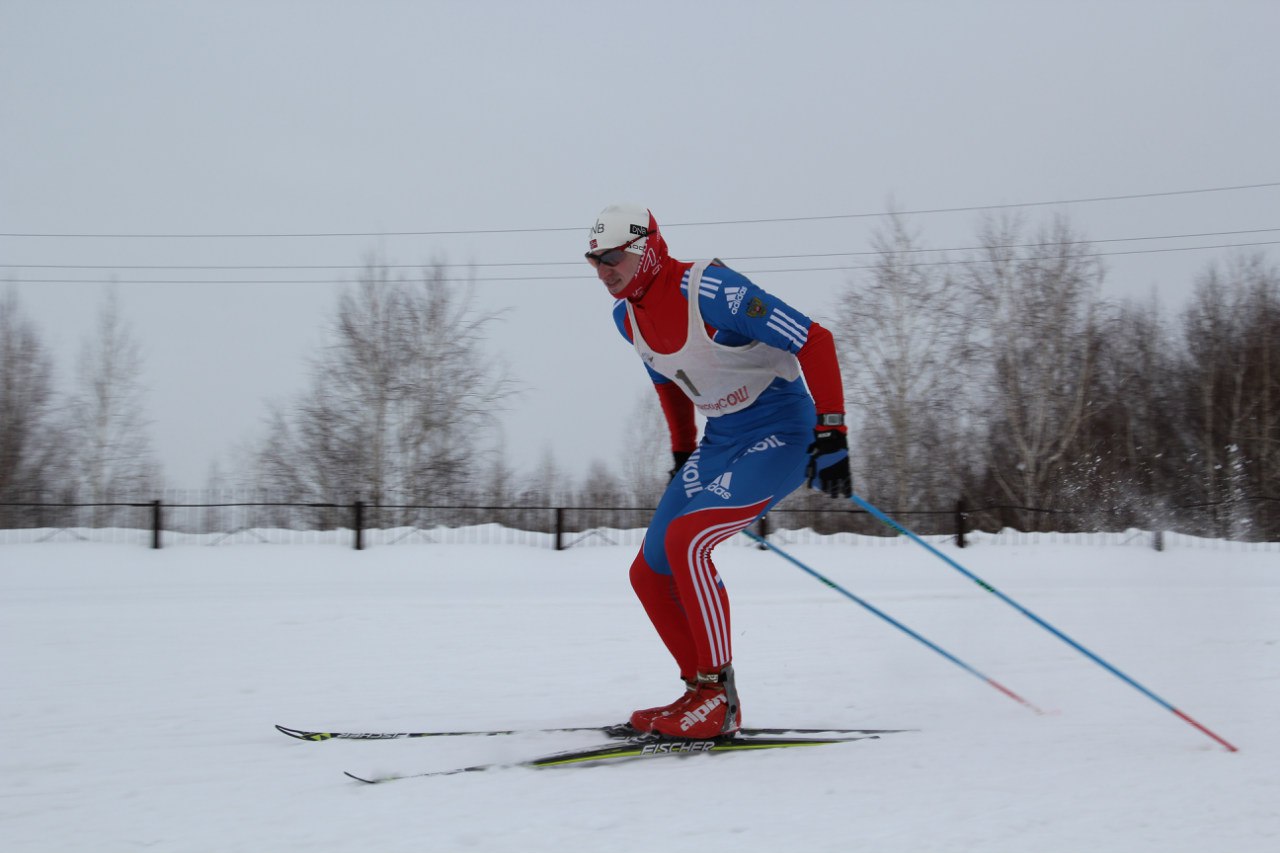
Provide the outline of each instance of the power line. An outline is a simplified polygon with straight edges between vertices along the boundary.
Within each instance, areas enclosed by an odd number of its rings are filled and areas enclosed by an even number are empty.
[[[1075,256],[1081,258],[1091,258],[1178,252],[1217,249],[1242,248],[1263,246],[1280,245],[1280,241],[1262,241],[1246,243],[1154,249],[1121,250],[1112,252],[1087,253]],[[1022,257],[995,259],[987,258],[978,258],[910,263],[899,265],[906,268],[940,266],[962,266],[989,263],[1057,260],[1053,255],[1039,257]],[[821,267],[759,270],[754,272],[774,273],[781,272],[808,272],[875,269],[877,265],[869,265]]]
[[[761,219],[751,219],[678,223],[682,225],[725,225],[812,221],[877,217],[938,214],[995,210],[1142,199],[1275,187],[1280,186],[1280,182],[1256,184],[1122,195],[1101,196],[1059,200],[921,209],[900,211]]]
[[[784,223],[969,212],[1158,198],[1280,187],[1279,181],[1240,185],[1118,195],[1099,196],[1042,201],[930,208],[902,211],[886,211],[806,216],[665,223],[664,227],[685,227]],[[429,230],[413,231],[295,233],[34,233],[0,232],[0,237],[17,238],[118,239],[254,239],[427,236],[449,236],[564,232],[584,230],[580,226],[550,227]]]
[[[490,262],[466,263],[306,265],[105,265],[83,264],[0,264],[0,269],[133,270],[231,271],[280,270],[325,270],[330,271],[420,269],[425,267],[446,268],[530,267],[541,266],[582,266],[582,260],[566,261]],[[1063,246],[1233,236],[1277,232],[1280,228],[1258,228],[1239,230],[1064,241],[893,250],[893,254],[936,254],[965,251],[1059,247]],[[733,260],[742,261],[870,256],[882,255],[881,251],[852,251],[842,252],[759,255],[725,255]]]
[[[212,279],[146,280],[120,280],[112,279],[110,283],[123,284],[193,285],[224,285],[247,284],[252,285],[291,284],[314,285],[336,283],[331,279],[278,279],[256,280],[235,279],[221,280]],[[1124,250],[1081,254],[1076,257],[1089,258],[1149,254],[1280,245],[1279,240],[1241,243],[1169,248]],[[442,283],[545,281],[567,281],[578,280],[588,276],[585,270],[579,275],[515,276],[490,276],[436,279]],[[1053,256],[1003,259],[979,258],[952,260],[924,261],[899,265],[904,268],[943,266],[960,266],[1000,262],[1004,260],[1015,262],[1054,260]],[[877,264],[771,269],[745,269],[738,272],[749,275],[762,274],[849,271],[876,269]],[[101,284],[103,279],[9,279],[12,283],[27,284]]]

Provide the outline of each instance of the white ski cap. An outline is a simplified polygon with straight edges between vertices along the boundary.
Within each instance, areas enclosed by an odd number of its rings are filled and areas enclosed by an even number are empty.
[[[615,204],[607,207],[600,213],[589,235],[589,251],[596,251],[618,247],[639,236],[644,237],[628,247],[625,251],[642,256],[646,247],[651,213],[643,206],[632,204]]]

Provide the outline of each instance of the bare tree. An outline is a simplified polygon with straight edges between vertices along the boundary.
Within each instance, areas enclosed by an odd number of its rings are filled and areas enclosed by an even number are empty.
[[[1170,439],[1177,433],[1174,425],[1184,417],[1185,407],[1171,386],[1175,359],[1168,330],[1161,317],[1158,303],[1153,299],[1146,303],[1124,302],[1100,321],[1103,333],[1090,397],[1098,402],[1096,415],[1080,430],[1074,447],[1067,455],[1071,469],[1070,481],[1092,484],[1089,489],[1078,492],[1077,509],[1098,511],[1093,527],[1112,523],[1164,530],[1175,525],[1170,490],[1182,476]]]
[[[1069,451],[1099,405],[1090,395],[1102,340],[1098,314],[1098,294],[1103,277],[1101,266],[1064,217],[1057,217],[1028,244],[1021,236],[1022,228],[1017,219],[987,220],[980,236],[981,249],[966,269],[975,327],[982,330],[976,353],[991,389],[988,473],[1000,498],[1034,508],[1088,488],[1088,483],[1071,480]]]
[[[454,500],[477,491],[466,487],[480,479],[489,449],[484,442],[492,427],[493,409],[510,390],[504,371],[484,350],[486,327],[497,315],[476,313],[467,293],[445,281],[441,267],[426,268],[418,281],[390,280],[384,266],[370,263],[358,282],[340,297],[330,342],[314,361],[311,387],[290,409],[275,407],[257,460],[265,484],[297,500],[343,501],[358,497],[374,505]]]
[[[554,530],[555,514],[547,508],[562,507],[571,501],[571,488],[552,451],[547,447],[542,453],[536,466],[523,480],[518,500],[523,506],[539,508],[526,515],[529,529],[548,531]]]
[[[882,496],[897,507],[928,505],[955,498],[963,460],[962,437],[971,422],[961,390],[963,377],[957,368],[964,345],[964,319],[955,309],[960,296],[956,283],[938,266],[922,263],[924,248],[899,216],[872,237],[878,259],[866,282],[851,282],[844,290],[834,321],[834,331],[842,357],[846,396],[854,413],[863,492]]]
[[[658,399],[651,389],[645,389],[633,404],[630,416],[626,419],[623,446],[627,449],[620,461],[621,483],[628,484],[630,494],[621,495],[623,505],[654,508],[670,480],[669,473],[673,463],[669,430]]]
[[[1218,512],[1216,533],[1235,537],[1249,534],[1255,516],[1243,503],[1246,499],[1268,496],[1274,499],[1274,484],[1280,472],[1280,341],[1280,274],[1259,255],[1232,257],[1226,264],[1212,263],[1198,280],[1193,300],[1182,316],[1185,348],[1177,378],[1188,408],[1182,447],[1190,468],[1185,497],[1194,502],[1223,505]]]
[[[580,525],[584,528],[607,527],[622,528],[642,526],[644,522],[638,522],[624,516],[643,515],[647,522],[647,514],[618,512],[616,508],[631,505],[624,484],[608,464],[598,458],[590,462],[574,501],[576,511],[574,515]]]
[[[160,468],[154,457],[145,415],[144,390],[140,382],[142,367],[141,353],[128,323],[121,315],[116,292],[109,289],[100,310],[94,334],[81,345],[75,387],[68,406],[69,432],[73,442],[77,491],[82,500],[98,505],[111,501],[140,500],[150,496],[160,484]],[[93,523],[98,527],[117,515],[102,506],[94,506]]]
[[[34,326],[23,315],[16,292],[10,287],[0,298],[0,502],[16,502],[51,496],[65,481],[66,444],[55,406],[52,362]],[[4,525],[18,525],[23,516],[0,509]]]

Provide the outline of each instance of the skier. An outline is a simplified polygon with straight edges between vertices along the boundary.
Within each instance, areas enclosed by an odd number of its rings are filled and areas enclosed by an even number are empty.
[[[741,707],[733,676],[729,600],[710,556],[714,547],[747,527],[803,483],[837,498],[852,495],[841,378],[832,333],[719,261],[682,262],[671,257],[653,214],[644,207],[621,203],[603,209],[592,228],[586,258],[615,300],[614,319],[622,335],[634,345],[651,376],[670,430],[675,467],[629,573],[632,585],[659,635],[676,662],[686,691],[671,704],[634,711],[629,720],[634,729],[673,737],[699,739],[732,735],[741,727]],[[698,442],[695,411],[707,417],[703,436]]]

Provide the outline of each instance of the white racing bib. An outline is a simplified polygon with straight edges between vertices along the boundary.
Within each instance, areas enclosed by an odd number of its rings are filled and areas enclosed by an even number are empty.
[[[631,303],[626,305],[635,347],[645,363],[658,373],[677,383],[692,401],[699,412],[709,418],[737,412],[753,404],[776,377],[792,382],[800,376],[800,366],[793,354],[758,341],[742,346],[727,346],[714,342],[707,334],[700,310],[699,284],[709,261],[699,261],[691,268],[688,281],[688,327],[684,345],[677,352],[666,354],[656,352],[643,338]]]

